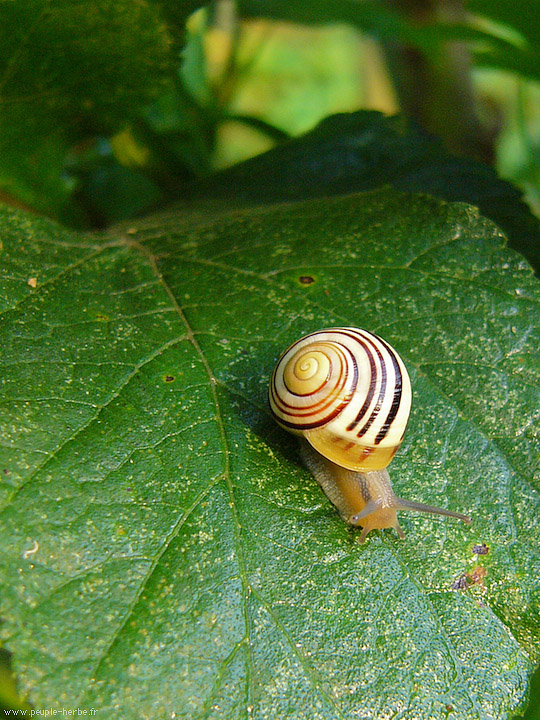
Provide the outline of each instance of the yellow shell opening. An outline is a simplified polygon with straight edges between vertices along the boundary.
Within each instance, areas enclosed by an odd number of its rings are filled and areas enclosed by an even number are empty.
[[[369,447],[351,442],[347,439],[339,437],[321,428],[304,431],[304,436],[319,453],[333,462],[348,469],[361,472],[383,469],[389,465],[400,445],[386,447]]]

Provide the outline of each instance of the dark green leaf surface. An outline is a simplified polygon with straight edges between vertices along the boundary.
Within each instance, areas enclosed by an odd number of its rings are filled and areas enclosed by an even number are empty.
[[[24,3],[3,3],[0,9],[0,79],[2,116],[8,111],[18,112],[18,117],[34,123],[38,129],[40,116],[45,126],[43,133],[55,127],[54,122],[61,122],[68,131],[78,122],[85,121],[101,127],[119,127],[161,88],[165,75],[174,67],[169,52],[171,42],[156,3],[136,3],[131,0],[118,0],[114,5],[104,0],[92,0],[83,4],[70,0],[60,0],[52,5],[44,0],[28,0]]]
[[[513,34],[515,45],[501,45],[477,47],[476,58],[479,63],[515,72],[526,77],[537,80],[540,76],[540,45],[539,41],[540,25],[540,19],[536,5],[525,0],[469,0],[468,6],[471,11],[499,24],[503,30]]]
[[[36,706],[95,708],[98,715],[128,718],[400,718],[505,719],[525,703],[528,680],[539,654],[539,369],[538,284],[526,263],[506,246],[498,230],[470,207],[386,191],[217,213],[203,206],[149,220],[105,238],[83,238],[9,210],[2,214],[4,286],[2,293],[1,507],[0,564],[2,631],[23,691]],[[401,514],[404,542],[390,531],[373,533],[362,547],[299,462],[294,439],[274,425],[266,408],[266,384],[278,354],[302,333],[333,324],[357,325],[383,335],[402,355],[411,373],[414,399],[409,431],[390,469],[396,491],[405,497],[472,513],[472,528],[449,519]],[[472,547],[486,542],[490,554],[474,558]],[[457,580],[468,573],[468,588],[451,589]]]
[[[538,221],[522,201],[520,191],[497,176],[492,168],[479,162],[454,156],[443,149],[439,140],[429,135],[401,117],[387,117],[376,111],[361,111],[335,115],[320,123],[313,131],[214,176],[194,187],[200,193],[231,197],[238,201],[261,203],[305,199],[368,190],[387,185],[410,192],[424,192],[449,201],[462,201],[476,206],[504,230],[512,247],[523,253],[540,274],[540,232]]]
[[[131,0],[88,0],[82,3],[75,0],[0,2],[0,186],[21,200],[47,213],[57,213],[73,189],[62,174],[66,151],[78,142],[86,141],[95,134],[116,132],[139,115],[142,108],[165,89],[176,65],[171,39],[157,3],[135,2]]]

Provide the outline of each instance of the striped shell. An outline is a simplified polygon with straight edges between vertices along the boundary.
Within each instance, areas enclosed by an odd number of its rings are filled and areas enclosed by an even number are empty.
[[[339,326],[312,333],[302,338],[288,348],[278,361],[271,380],[269,394],[271,410],[279,424],[294,433],[304,436],[317,451],[336,464],[352,470],[365,471],[382,469],[388,465],[401,443],[410,412],[411,400],[411,388],[408,374],[401,358],[384,340],[364,330]]]

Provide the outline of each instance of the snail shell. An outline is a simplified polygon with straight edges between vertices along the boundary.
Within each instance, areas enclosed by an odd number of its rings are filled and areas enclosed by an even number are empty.
[[[381,338],[364,330],[350,327],[327,328],[305,336],[289,347],[278,360],[270,382],[269,399],[271,410],[278,423],[291,432],[301,436],[301,453],[304,462],[347,522],[364,527],[361,542],[371,529],[393,527],[403,536],[395,510],[415,510],[453,516],[470,523],[470,518],[462,514],[396,498],[386,468],[401,444],[410,412],[412,395],[409,376],[403,362],[395,350]]]
[[[307,336],[295,343],[282,355],[273,373],[270,391],[270,406],[278,422],[292,432],[303,435],[317,451],[340,466],[359,471],[382,469],[389,464],[402,441],[411,408],[411,389],[409,377],[402,360],[386,342],[369,332],[353,328],[330,328]]]

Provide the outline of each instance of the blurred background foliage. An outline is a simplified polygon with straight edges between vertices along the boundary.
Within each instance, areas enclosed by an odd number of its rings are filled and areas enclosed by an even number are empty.
[[[157,208],[179,197],[193,180],[246,159],[313,128],[323,118],[339,112],[373,108],[387,114],[401,113],[443,140],[447,151],[494,165],[501,175],[522,189],[532,210],[540,213],[540,6],[529,0],[301,0],[223,0],[201,7],[199,2],[166,0],[89,0],[0,2],[0,200],[46,214],[74,227],[100,227]]]
[[[221,0],[207,5],[191,0],[73,0],[0,1],[0,202],[24,208],[78,228],[98,228],[148,212],[183,197],[191,183],[305,133],[331,114],[366,109],[401,115],[441,139],[448,152],[487,163],[521,189],[533,213],[540,215],[540,3],[528,0]],[[7,653],[0,651],[0,707],[27,707],[17,698]],[[528,719],[540,718],[540,683],[536,677]]]

